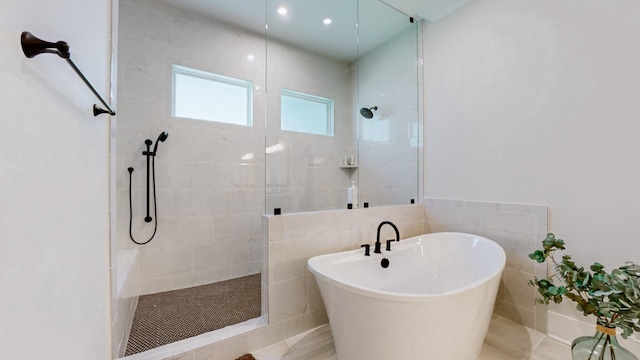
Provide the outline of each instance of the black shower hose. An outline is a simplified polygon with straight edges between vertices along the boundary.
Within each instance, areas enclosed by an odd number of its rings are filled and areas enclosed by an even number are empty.
[[[129,232],[131,240],[136,244],[143,245],[149,243],[154,237],[156,233],[158,224],[157,215],[156,189],[155,182],[155,157],[152,157],[151,161],[152,171],[153,194],[154,202],[154,212],[155,222],[153,234],[151,236],[147,241],[143,242],[139,242],[135,240],[132,234],[132,172],[134,171],[133,167],[129,167],[128,170],[130,175],[129,178],[129,203],[130,217]]]

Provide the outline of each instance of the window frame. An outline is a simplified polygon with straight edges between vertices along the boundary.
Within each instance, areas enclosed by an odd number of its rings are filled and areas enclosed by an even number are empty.
[[[321,103],[327,106],[326,133],[319,133],[304,131],[288,129],[283,128],[283,124],[281,119],[280,129],[284,131],[288,131],[306,134],[333,137],[335,136],[335,110],[334,99],[319,96],[282,88],[280,91],[281,112],[280,117],[283,118],[283,100],[284,95],[289,97],[316,103]]]
[[[253,82],[249,80],[240,79],[211,72],[176,64],[172,64],[171,77],[172,81],[171,94],[171,118],[178,118],[200,120],[218,124],[235,125],[253,127]],[[176,115],[176,75],[188,76],[214,82],[238,87],[246,90],[246,101],[247,105],[246,112],[246,122],[242,123],[220,121],[216,120],[190,117]]]

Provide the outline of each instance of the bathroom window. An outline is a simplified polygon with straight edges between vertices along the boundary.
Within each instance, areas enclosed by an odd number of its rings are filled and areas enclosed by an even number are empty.
[[[172,65],[172,116],[176,117],[211,121],[239,125],[252,126],[252,93],[253,86],[252,82],[178,65]]]
[[[300,132],[319,135],[334,136],[334,101],[330,99],[289,90],[281,89],[281,130]]]

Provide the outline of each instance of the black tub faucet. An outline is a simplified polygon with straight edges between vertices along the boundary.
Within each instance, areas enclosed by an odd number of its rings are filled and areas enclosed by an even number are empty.
[[[374,253],[381,253],[381,249],[380,234],[382,226],[386,224],[390,225],[394,230],[396,235],[396,237],[395,241],[399,241],[400,237],[398,229],[392,222],[388,221],[384,221],[379,224],[377,231],[377,239],[375,245]],[[390,244],[388,241],[387,246],[387,250],[390,250]]]

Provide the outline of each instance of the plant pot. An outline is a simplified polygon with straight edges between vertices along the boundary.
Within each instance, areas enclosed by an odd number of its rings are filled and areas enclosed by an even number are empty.
[[[599,323],[596,327],[596,333],[592,336],[587,336],[576,338],[572,343],[572,360],[638,360],[640,359],[624,348],[620,346],[617,340],[616,335],[615,327],[609,327]]]

